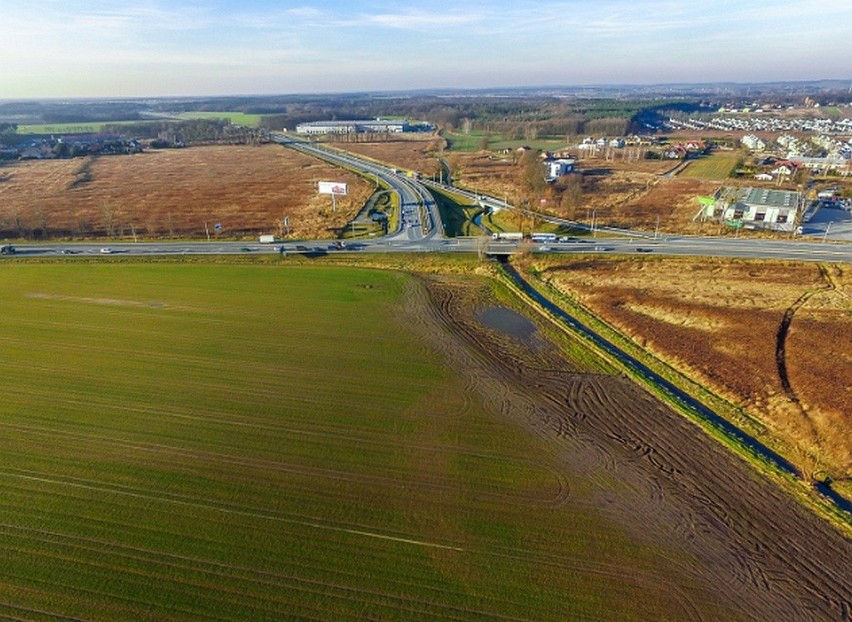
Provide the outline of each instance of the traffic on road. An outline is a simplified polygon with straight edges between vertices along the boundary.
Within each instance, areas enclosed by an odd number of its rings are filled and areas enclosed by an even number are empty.
[[[824,238],[775,240],[719,237],[677,236],[586,225],[553,217],[544,217],[554,224],[573,228],[586,234],[581,238],[559,237],[548,233],[546,238],[526,239],[519,234],[494,236],[484,231],[481,236],[449,238],[445,237],[438,207],[430,189],[449,189],[444,185],[406,175],[394,168],[381,165],[346,152],[279,134],[274,139],[283,146],[357,171],[362,175],[379,180],[397,195],[400,211],[397,229],[384,236],[340,244],[327,240],[305,240],[278,244],[216,241],[115,243],[108,247],[93,243],[43,243],[4,245],[3,255],[31,256],[68,255],[117,255],[121,256],[251,254],[312,254],[371,252],[381,253],[402,252],[477,252],[495,255],[506,255],[521,251],[545,253],[586,254],[602,253],[667,255],[852,262],[852,242],[829,242]],[[505,201],[477,193],[471,193],[452,187],[452,192],[468,195],[485,207],[515,209]]]

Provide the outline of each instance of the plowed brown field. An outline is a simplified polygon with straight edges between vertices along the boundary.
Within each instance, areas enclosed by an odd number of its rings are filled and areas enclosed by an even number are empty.
[[[292,237],[330,237],[363,207],[374,186],[348,172],[276,145],[260,146],[218,146],[168,150],[154,150],[132,156],[110,156],[64,160],[16,162],[0,167],[0,237],[10,237],[129,236],[134,233],[149,237],[204,237],[206,223],[213,236],[215,223],[223,224],[220,235],[233,238],[268,233],[280,234],[280,222],[288,215]],[[318,180],[348,182],[350,195],[338,198],[336,211],[332,211],[331,196],[317,194]]]
[[[672,611],[667,619],[850,620],[852,586],[847,570],[852,560],[849,542],[828,525],[801,508],[767,480],[756,477],[751,468],[718,444],[708,440],[697,428],[624,378],[582,373],[551,351],[519,347],[518,340],[486,327],[475,319],[485,303],[470,282],[434,277],[425,281],[434,306],[416,305],[415,312],[431,314],[424,324],[440,323],[446,330],[432,331],[429,338],[499,414],[537,433],[559,458],[573,492],[567,505],[587,504],[602,510],[635,538],[668,557],[677,577],[669,583]],[[570,539],[573,525],[565,524],[565,536]],[[636,570],[635,579],[642,582],[645,572]]]
[[[678,259],[615,259],[561,260],[542,265],[550,282],[576,299],[633,340],[744,409],[764,425],[768,433],[787,447],[788,458],[808,474],[820,479],[829,474],[838,489],[852,492],[852,440],[848,432],[852,423],[852,333],[848,331],[852,314],[852,272],[847,265]]]

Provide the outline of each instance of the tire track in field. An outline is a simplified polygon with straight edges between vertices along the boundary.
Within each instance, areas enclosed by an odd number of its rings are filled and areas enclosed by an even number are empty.
[[[289,513],[282,513],[256,508],[247,507],[174,493],[160,491],[156,492],[125,485],[104,483],[100,481],[81,478],[48,476],[39,472],[11,469],[0,469],[0,478],[32,482],[93,492],[110,494],[148,501],[152,501],[234,515],[308,527],[313,529],[362,536],[368,538],[391,541],[420,547],[442,549],[461,552],[465,549],[451,545],[421,540],[403,535],[386,533],[379,531],[370,531],[368,526],[354,525],[344,526],[312,517],[308,518]]]
[[[646,484],[637,486],[654,505],[646,510],[654,511],[659,521],[674,521],[672,529],[683,538],[697,543],[705,541],[702,547],[713,563],[726,566],[729,570],[721,580],[733,589],[750,586],[766,607],[774,606],[773,599],[766,595],[780,595],[779,582],[768,579],[773,573],[772,566],[756,560],[771,557],[772,543],[759,541],[760,535],[750,536],[742,545],[729,547],[708,546],[706,542],[719,539],[719,534],[734,531],[760,534],[761,528],[753,519],[750,512],[731,512],[725,504],[720,503],[718,491],[730,488],[730,483],[716,479],[718,462],[706,461],[712,471],[708,473],[714,485],[710,487],[695,478],[695,468],[683,460],[683,449],[672,442],[676,437],[664,432],[656,418],[665,416],[664,409],[642,394],[632,398],[620,391],[610,390],[608,395],[598,395],[607,406],[595,424],[598,438],[602,433],[626,450],[632,459],[621,464],[620,474],[625,482],[629,479],[623,466],[644,462],[653,469],[646,474]],[[687,492],[698,502],[685,505],[678,513],[661,512],[669,503],[670,490]],[[628,392],[633,388],[625,381],[619,381]],[[811,596],[821,598],[821,593],[813,591]],[[686,427],[682,421],[677,423],[679,428]],[[781,615],[779,610],[772,615]],[[730,490],[732,495],[740,494]]]
[[[158,455],[158,464],[173,457],[186,459],[197,465],[203,463],[212,466],[230,466],[254,469],[263,473],[282,473],[354,483],[371,486],[412,490],[420,494],[448,493],[457,491],[457,484],[421,472],[413,483],[408,477],[408,468],[384,469],[390,475],[367,474],[267,459],[247,457],[163,444],[134,442],[100,435],[34,428],[0,423],[0,428],[12,429],[29,434],[54,439],[60,438],[71,441],[75,446],[83,442]],[[516,494],[488,489],[489,482],[483,482],[477,493],[481,498],[497,502],[523,502],[536,506],[549,507],[562,504],[567,496],[567,481],[564,475],[548,465],[520,457],[512,457],[503,455],[460,451],[465,456],[490,460],[508,460],[546,473],[553,481],[555,492],[550,496]],[[440,451],[435,448],[430,448],[432,452]]]
[[[413,326],[420,329],[417,333],[419,340],[426,344],[427,349],[457,363],[454,367],[469,371],[463,375],[467,388],[480,396],[486,409],[499,414],[503,420],[516,421],[521,418],[529,422],[537,421],[539,417],[535,401],[513,390],[511,384],[476,370],[489,366],[495,358],[484,344],[476,340],[471,344],[447,337],[456,333],[452,319],[465,311],[457,308],[460,302],[451,288],[443,287],[428,290],[423,283],[412,281],[406,300],[408,301],[406,308],[408,314],[414,319]],[[564,505],[570,497],[570,487],[564,474],[558,473],[559,490],[551,502],[553,507]],[[559,472],[547,467],[553,473]]]
[[[490,339],[463,322],[464,310],[457,307],[453,290],[429,282],[429,293],[440,315],[423,318],[423,324],[434,322],[445,330],[430,330],[436,347],[452,361],[455,368],[464,370],[465,375],[472,377],[485,400],[498,406],[495,411],[508,420],[525,422],[533,433],[551,441],[555,436],[564,442],[569,454],[592,458],[597,467],[613,468],[615,462],[610,454],[589,436],[577,437],[575,425],[564,416],[565,395],[587,395],[600,402],[608,401],[607,391],[598,385],[598,377],[592,374],[561,371],[558,366],[540,374],[540,368],[531,369],[521,361],[496,354]],[[588,560],[574,561],[572,566],[556,556],[537,551],[536,558],[549,559],[549,564],[563,564],[566,570],[598,573],[608,578],[629,583],[637,580],[633,571],[617,565],[604,567]],[[670,583],[670,594],[689,614],[689,619],[703,620],[700,611],[688,592]],[[492,553],[514,559],[528,558],[529,553],[496,547]],[[582,403],[577,409],[577,420],[586,421],[588,404]],[[570,498],[572,505],[587,505],[587,500]],[[647,586],[659,585],[660,578],[642,583]],[[455,336],[455,342],[447,342],[445,334]],[[598,476],[591,470],[589,477],[593,480]]]
[[[750,466],[704,436],[703,432],[625,379],[603,376],[591,384],[592,391],[567,390],[556,374],[545,381],[518,360],[503,362],[499,356],[479,357],[484,367],[476,373],[492,373],[533,404],[528,422],[534,432],[557,439],[569,448],[565,458],[589,457],[591,447],[612,457],[606,462],[625,491],[638,499],[632,504],[621,495],[605,492],[600,503],[641,538],[653,533],[664,542],[675,540],[690,548],[698,561],[685,566],[683,560],[672,561],[691,577],[718,586],[718,595],[758,619],[798,620],[797,612],[808,610],[820,612],[818,617],[833,618],[849,610],[850,581],[839,569],[852,565],[848,545],[829,527],[799,507],[769,481],[755,479]],[[491,350],[485,340],[468,338],[475,326],[446,305],[436,305],[446,314],[441,323],[464,342]],[[581,398],[569,412],[556,410],[559,395]],[[574,468],[586,473],[590,466],[573,462]],[[570,423],[558,422],[560,416],[570,417]],[[446,294],[431,292],[438,298]]]
[[[0,524],[0,532],[7,534],[22,534],[40,543],[53,546],[58,545],[102,555],[109,555],[124,559],[140,561],[181,571],[192,572],[223,578],[230,578],[273,587],[281,587],[283,581],[301,583],[318,588],[332,588],[345,592],[413,602],[447,608],[441,600],[404,597],[392,592],[352,587],[339,581],[311,579],[301,575],[266,569],[254,568],[212,559],[129,545],[111,541],[10,524]],[[383,580],[385,584],[435,593],[433,597],[438,598],[446,591],[430,584],[391,580],[387,583]],[[317,567],[306,565],[295,560],[287,560],[287,565],[304,570],[310,574],[316,574]],[[357,580],[359,575],[347,569],[338,569],[333,573],[348,580]],[[466,613],[481,613],[469,608],[459,607],[449,608]],[[491,603],[498,606],[506,601],[491,599]],[[516,619],[511,616],[487,615],[504,619]],[[319,595],[324,592],[311,590]],[[402,576],[395,572],[394,577]],[[353,598],[356,603],[362,600]]]
[[[44,618],[48,618],[52,620],[65,620],[71,622],[89,622],[87,619],[69,616],[61,613],[6,603],[0,603],[0,609],[5,609],[31,616],[36,616],[40,619]],[[4,614],[0,612],[0,620],[7,620],[19,622],[31,622],[37,618],[31,617],[20,617],[16,615]]]
[[[97,492],[118,494],[158,501],[203,508],[246,516],[259,517],[284,523],[334,531],[347,534],[392,541],[421,547],[426,546],[472,555],[498,559],[507,559],[528,563],[533,556],[538,564],[608,579],[617,579],[624,583],[641,587],[657,586],[662,578],[653,573],[646,572],[641,576],[617,563],[591,562],[582,555],[570,557],[498,546],[486,549],[458,546],[451,543],[431,543],[355,529],[316,524],[314,521],[296,521],[269,514],[230,509],[208,504],[189,502],[183,497],[176,499],[177,495],[143,495],[127,490],[120,490],[79,481],[68,482],[22,474],[21,478],[46,483],[67,485]],[[702,619],[686,593],[676,586],[671,586],[671,596],[682,603],[686,610],[694,610],[696,614],[689,619]],[[475,613],[495,618],[512,619],[518,618],[482,612]],[[440,601],[430,602],[429,605],[441,606]],[[52,533],[42,530],[28,530],[37,533]],[[148,550],[137,547],[129,547],[133,550]],[[463,617],[453,618],[446,619],[467,619]],[[115,546],[127,548],[124,544]],[[320,582],[322,586],[329,582]],[[168,557],[176,557],[167,553]]]
[[[7,533],[20,533],[32,537],[35,541],[52,545],[57,544],[98,554],[143,561],[177,569],[275,586],[281,581],[294,581],[318,588],[335,588],[346,592],[365,593],[371,596],[400,598],[394,593],[356,588],[337,582],[305,578],[299,575],[269,570],[259,570],[236,564],[128,545],[105,540],[10,524],[0,524],[0,531]],[[605,579],[618,579],[640,588],[653,585],[663,579],[650,572],[641,577],[615,563],[593,562],[579,555],[571,557],[543,554],[535,563],[565,571],[577,572]],[[531,554],[530,550],[499,547],[491,549],[472,548],[465,550],[468,554],[496,559],[528,562]],[[401,599],[427,605],[441,607],[465,614],[474,613],[497,619],[517,620],[521,618],[458,607],[442,605],[442,601],[428,599]],[[703,620],[702,615],[678,588],[674,587],[671,592],[672,597],[680,602],[686,611],[691,611],[690,620]],[[401,583],[406,586],[441,593],[443,589],[423,584]],[[493,605],[506,602],[488,598]],[[344,576],[357,576],[344,572],[339,572]]]
[[[787,364],[787,343],[790,327],[796,314],[815,294],[827,291],[836,291],[836,285],[830,275],[827,267],[822,264],[817,264],[824,286],[819,289],[811,289],[805,292],[785,310],[776,333],[775,357],[777,372],[784,393],[789,401],[795,406],[807,428],[808,433],[812,442],[819,445],[820,441],[818,431],[808,412],[801,403],[800,399],[790,380]]]

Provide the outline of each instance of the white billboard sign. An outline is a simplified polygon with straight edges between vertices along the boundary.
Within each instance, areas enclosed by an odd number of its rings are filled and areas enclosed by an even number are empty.
[[[318,182],[319,187],[319,191],[321,194],[342,195],[347,195],[348,191],[347,184],[338,182],[322,182]]]

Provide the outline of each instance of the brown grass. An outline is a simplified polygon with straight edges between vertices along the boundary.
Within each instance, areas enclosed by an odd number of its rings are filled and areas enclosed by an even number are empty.
[[[288,215],[293,237],[326,237],[358,212],[372,192],[372,185],[353,174],[279,146],[218,146],[144,152],[138,155],[47,161],[32,161],[9,164],[0,169],[0,235],[7,237],[54,237],[129,236],[132,232],[149,237],[204,236],[207,222],[212,235],[214,223],[222,222],[224,237],[253,236],[263,232],[278,234],[281,218]],[[338,210],[332,213],[330,196],[317,194],[316,183],[321,180],[348,182],[350,195],[338,199]]]
[[[362,143],[335,143],[335,147],[371,158],[378,161],[396,166],[402,169],[418,171],[425,175],[429,176],[439,173],[439,162],[438,157],[445,143],[444,139],[430,135],[426,135],[389,141]]]
[[[852,315],[852,270],[847,266],[722,260],[626,259],[560,260],[545,266],[547,278],[640,344],[740,406],[763,423],[771,435],[793,449],[790,458],[806,472],[818,477],[827,474],[840,481],[852,478],[852,444],[848,432],[852,419],[852,338],[848,329]],[[780,329],[786,313],[791,319],[784,343],[782,363],[777,362]],[[785,370],[789,382],[782,381]]]
[[[589,220],[594,211],[598,224],[650,230],[657,226],[658,219],[662,230],[672,232],[700,233],[702,225],[693,223],[692,219],[698,209],[696,196],[713,193],[719,184],[695,179],[670,178],[662,176],[677,165],[677,161],[631,160],[617,155],[613,157],[584,157],[576,163],[583,175],[582,207],[571,212],[560,206],[562,189],[558,183],[549,187],[544,195],[546,211],[562,217],[584,221]],[[452,170],[455,184],[519,204],[524,198],[519,181],[521,171],[516,157],[511,154],[502,155],[482,151],[473,153],[448,153],[444,155]],[[384,162],[431,175],[437,170],[437,145],[433,138],[379,143],[346,143],[338,146]]]

